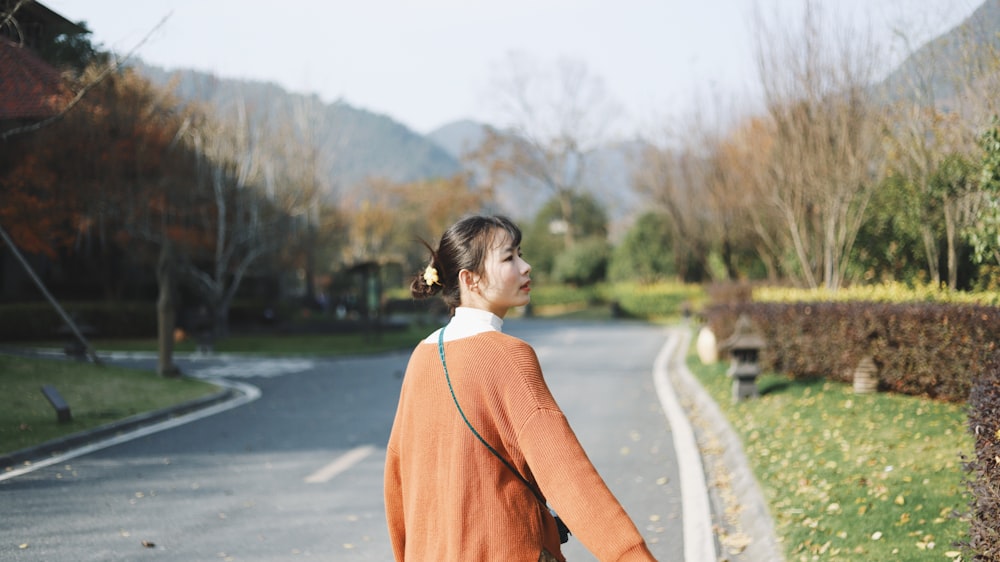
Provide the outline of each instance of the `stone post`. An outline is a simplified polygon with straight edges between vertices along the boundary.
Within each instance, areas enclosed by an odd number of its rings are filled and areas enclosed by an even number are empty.
[[[754,331],[749,317],[743,314],[738,319],[732,336],[722,343],[720,347],[729,353],[731,360],[731,365],[727,373],[733,380],[733,401],[737,402],[760,396],[755,380],[761,371],[759,363],[759,354],[765,343],[762,337]]]

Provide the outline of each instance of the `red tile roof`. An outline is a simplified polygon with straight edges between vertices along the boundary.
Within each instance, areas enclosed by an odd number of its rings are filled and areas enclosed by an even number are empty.
[[[0,120],[29,119],[43,119],[57,113],[65,93],[60,76],[58,71],[29,49],[4,38],[0,37]]]

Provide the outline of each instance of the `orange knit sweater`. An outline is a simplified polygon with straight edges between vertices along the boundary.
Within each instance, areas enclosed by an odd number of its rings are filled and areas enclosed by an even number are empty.
[[[537,562],[542,548],[564,561],[554,520],[529,489],[477,439],[460,416],[449,390],[436,344],[420,343],[411,356],[402,385],[401,396],[388,445],[385,472],[385,503],[390,536],[396,561],[421,562],[478,561]],[[472,427],[543,494],[578,539],[601,561],[654,560],[637,529],[594,468],[547,387],[533,349],[527,343],[499,332],[487,332],[445,343],[446,360],[455,394]]]

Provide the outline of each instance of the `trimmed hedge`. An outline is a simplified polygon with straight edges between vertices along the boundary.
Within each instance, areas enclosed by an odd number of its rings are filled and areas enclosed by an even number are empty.
[[[1000,332],[1000,307],[927,303],[897,304],[854,302],[817,302],[813,303],[733,303],[708,306],[703,312],[706,322],[721,342],[731,335],[736,319],[745,312],[768,344],[761,354],[761,365],[763,369],[787,374],[794,378],[823,378],[850,383],[856,366],[863,357],[870,355],[878,366],[879,389],[962,403],[968,399],[972,382],[982,375],[997,345],[997,336]]]
[[[157,333],[157,314],[155,301],[123,301],[117,302],[98,301],[94,302],[61,302],[63,308],[77,323],[79,327],[89,327],[90,337],[105,338],[155,338]],[[0,305],[0,342],[29,341],[44,341],[70,337],[61,317],[48,302],[32,302]],[[260,303],[249,301],[239,301],[232,304],[229,313],[229,321],[231,326],[246,326],[259,324],[265,321],[263,312],[266,307]],[[177,314],[177,327],[191,329],[193,309],[181,308]]]
[[[77,323],[80,328],[85,326],[91,328],[93,335],[100,337],[156,337],[156,308],[153,302],[87,302],[73,303],[62,303],[63,308]],[[48,340],[63,337],[69,338],[69,332],[63,331],[64,322],[56,310],[47,302],[13,304],[0,306],[0,341]]]
[[[599,299],[598,292],[594,286],[581,287],[563,284],[552,284],[541,283],[532,286],[531,295],[531,301],[534,306],[554,306],[578,304],[583,305],[591,304]]]
[[[704,299],[704,292],[700,286],[675,283],[663,283],[647,285],[622,283],[610,286],[606,299],[618,303],[622,311],[627,315],[634,318],[655,319],[673,318],[694,314]]]
[[[970,529],[968,545],[974,555],[970,560],[987,561],[1000,561],[1000,352],[994,354],[991,362],[983,375],[976,378],[970,398],[969,429],[975,440],[975,458],[965,466],[968,473],[967,484],[972,496],[970,503]]]
[[[585,306],[614,303],[625,316],[650,320],[681,317],[684,313],[694,314],[705,299],[705,292],[699,285],[672,283],[640,284],[635,283],[612,283],[578,287],[564,284],[540,284],[532,289],[532,304],[539,307],[576,305]]]

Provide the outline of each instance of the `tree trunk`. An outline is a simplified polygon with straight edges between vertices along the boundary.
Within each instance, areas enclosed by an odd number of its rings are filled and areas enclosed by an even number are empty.
[[[925,225],[921,227],[921,233],[924,244],[925,254],[927,261],[929,273],[933,284],[936,287],[940,286],[941,279],[938,261],[939,261],[939,253],[932,229]]]
[[[943,204],[946,230],[948,287],[952,290],[957,290],[957,281],[958,267],[956,223],[955,212],[952,206],[953,204],[951,198],[946,198]]]
[[[566,189],[558,189],[558,198],[563,219],[565,223],[564,242],[566,251],[573,248],[575,244],[573,201],[573,191]]]
[[[162,245],[157,271],[159,290],[159,297],[157,303],[158,351],[158,362],[157,371],[161,376],[176,377],[180,375],[180,369],[172,362],[174,343],[174,332],[176,324],[176,298],[177,290],[176,283],[177,271],[173,247],[171,241],[167,240]]]

